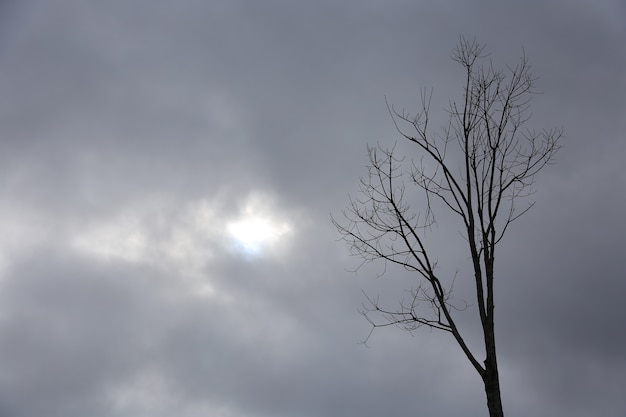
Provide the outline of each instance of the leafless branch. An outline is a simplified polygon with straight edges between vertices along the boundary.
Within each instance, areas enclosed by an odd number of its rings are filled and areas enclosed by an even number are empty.
[[[563,129],[535,130],[526,126],[532,115],[529,110],[535,91],[536,80],[524,52],[516,65],[498,71],[478,41],[461,38],[451,58],[464,69],[463,93],[459,101],[450,101],[447,125],[437,132],[432,132],[429,125],[432,91],[421,90],[421,107],[414,116],[396,109],[386,101],[388,111],[399,135],[416,149],[417,158],[398,157],[395,145],[388,149],[381,146],[368,147],[369,163],[367,175],[361,179],[359,197],[350,199],[341,221],[333,219],[333,223],[350,247],[351,254],[362,258],[364,262],[382,261],[384,265],[396,265],[407,271],[416,273],[421,280],[394,309],[385,308],[378,299],[367,296],[361,312],[374,329],[393,325],[409,332],[426,327],[451,333],[471,363],[485,381],[497,380],[497,364],[495,358],[494,313],[494,271],[496,246],[503,238],[511,223],[517,220],[533,206],[532,202],[520,209],[516,203],[532,194],[535,175],[551,162],[559,149]],[[467,345],[455,321],[454,313],[465,310],[469,305],[458,307],[451,303],[454,278],[439,275],[436,258],[427,243],[426,236],[436,221],[434,208],[446,210],[456,216],[472,262],[475,288],[475,305],[482,326],[486,359],[482,364]],[[423,199],[418,210],[407,201],[407,186],[413,187]],[[443,204],[435,206],[436,199]],[[447,288],[443,283],[452,281]]]

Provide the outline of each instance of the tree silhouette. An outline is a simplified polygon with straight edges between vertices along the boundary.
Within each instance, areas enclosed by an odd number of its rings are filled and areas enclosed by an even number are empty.
[[[396,110],[388,104],[388,110],[401,137],[416,149],[419,159],[410,159],[397,155],[396,148],[368,147],[369,160],[368,175],[361,179],[359,198],[351,198],[342,220],[332,219],[333,223],[354,254],[362,257],[364,262],[377,261],[398,266],[419,276],[419,284],[410,289],[409,302],[400,301],[395,309],[384,308],[377,299],[367,296],[362,313],[374,328],[393,325],[410,332],[424,326],[450,333],[483,381],[490,417],[503,417],[494,326],[495,251],[511,224],[532,207],[532,203],[521,209],[514,203],[531,193],[535,175],[552,160],[559,147],[562,129],[534,131],[525,127],[531,115],[529,108],[535,89],[535,81],[525,53],[516,65],[497,70],[478,42],[461,37],[451,56],[464,70],[464,88],[461,102],[450,101],[448,123],[438,131],[430,132],[429,121],[431,95],[422,90],[420,110],[413,116]],[[427,239],[438,214],[445,210],[459,221],[459,227],[471,259],[475,289],[470,308],[460,308],[451,303],[454,277],[442,276],[433,254],[428,250]],[[483,346],[480,352],[470,349],[456,319],[462,310],[467,315],[475,309],[481,324]],[[423,199],[408,198],[409,190],[417,192]],[[414,209],[415,200],[421,202],[419,210]]]

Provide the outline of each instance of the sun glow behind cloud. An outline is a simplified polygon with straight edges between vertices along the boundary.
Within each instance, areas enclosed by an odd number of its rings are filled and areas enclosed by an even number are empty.
[[[227,224],[227,230],[229,234],[234,241],[237,249],[249,255],[259,256],[266,253],[270,249],[275,249],[281,238],[291,232],[291,227],[287,221],[278,219],[279,215],[275,211],[271,202],[265,196],[256,194],[249,197],[247,202],[239,217],[235,220]]]
[[[247,197],[235,216],[217,199],[213,200],[203,199],[177,205],[165,199],[155,199],[132,205],[101,219],[82,225],[73,231],[70,242],[73,249],[105,260],[117,260],[150,266],[178,277],[190,284],[198,295],[213,295],[216,291],[208,278],[211,263],[218,256],[244,256],[248,259],[277,258],[285,253],[285,237],[293,231],[285,215],[275,211],[273,200],[266,193],[253,193]]]
[[[228,224],[228,231],[243,251],[250,254],[260,254],[264,248],[272,245],[278,241],[280,237],[291,230],[285,223],[275,223],[268,219],[257,215],[251,215],[238,221]]]

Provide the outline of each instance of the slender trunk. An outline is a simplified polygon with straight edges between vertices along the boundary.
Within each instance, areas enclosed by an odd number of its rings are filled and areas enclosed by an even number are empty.
[[[485,371],[483,375],[483,379],[487,400],[487,404],[489,412],[489,417],[503,417],[503,411],[501,395],[497,362],[495,354],[495,342],[487,350],[487,358],[485,361]]]

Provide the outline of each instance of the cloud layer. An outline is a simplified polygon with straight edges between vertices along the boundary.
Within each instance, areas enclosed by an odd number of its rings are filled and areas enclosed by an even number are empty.
[[[366,347],[360,343],[371,329],[358,313],[365,291],[393,304],[414,277],[392,268],[375,280],[383,265],[366,265],[354,274],[359,259],[350,258],[330,222],[329,213],[339,214],[365,171],[367,144],[393,145],[397,138],[384,99],[410,112],[418,106],[420,88],[433,88],[433,124],[443,121],[448,100],[459,97],[460,71],[448,57],[460,34],[477,37],[491,52],[495,63],[514,62],[525,48],[543,93],[533,101],[534,126],[564,126],[567,138],[556,162],[538,176],[534,208],[511,229],[498,254],[498,337],[505,411],[510,416],[623,416],[626,411],[626,339],[620,327],[626,314],[623,250],[626,245],[626,175],[623,170],[626,54],[623,45],[626,9],[620,1],[498,4],[477,0],[466,2],[291,2],[217,1],[29,1],[0,4],[0,367],[0,415],[10,417],[45,416],[319,417],[417,414],[426,416],[485,415],[486,409],[480,380],[448,335],[424,330],[411,336],[391,328],[375,332]],[[453,223],[433,231],[432,243],[445,269],[462,271],[467,261]],[[460,319],[471,342],[476,325],[471,309]],[[462,281],[458,283],[459,299],[471,297]]]

